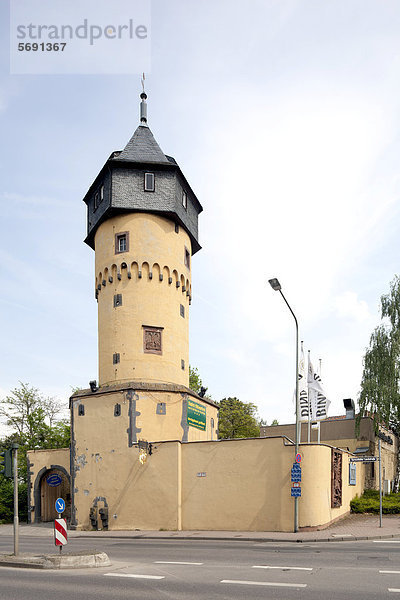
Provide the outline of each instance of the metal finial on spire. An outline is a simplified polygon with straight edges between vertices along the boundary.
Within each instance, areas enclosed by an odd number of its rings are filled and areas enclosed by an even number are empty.
[[[142,89],[143,90],[140,96],[141,100],[140,107],[140,119],[141,125],[147,125],[147,102],[146,104],[147,95],[145,92],[144,86],[145,78],[145,74],[144,72],[141,79]]]

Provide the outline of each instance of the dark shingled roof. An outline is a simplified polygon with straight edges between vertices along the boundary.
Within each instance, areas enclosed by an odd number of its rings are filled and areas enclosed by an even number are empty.
[[[118,160],[124,160],[134,162],[171,164],[170,162],[159,146],[148,126],[143,125],[139,125],[124,149],[118,156]]]

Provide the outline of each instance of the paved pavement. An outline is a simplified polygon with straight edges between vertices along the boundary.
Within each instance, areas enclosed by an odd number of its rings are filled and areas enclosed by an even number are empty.
[[[152,539],[182,539],[223,540],[228,539],[285,542],[283,541],[296,542],[345,541],[370,539],[389,538],[400,536],[400,515],[384,515],[382,521],[382,527],[379,526],[379,515],[367,515],[351,514],[340,521],[323,530],[303,531],[297,533],[273,532],[204,531],[150,531],[146,530],[124,531],[69,531],[70,538],[121,538],[133,539],[137,538]],[[20,535],[43,537],[53,536],[53,527],[51,523],[36,525],[20,524]],[[13,525],[0,525],[0,535],[12,535]]]

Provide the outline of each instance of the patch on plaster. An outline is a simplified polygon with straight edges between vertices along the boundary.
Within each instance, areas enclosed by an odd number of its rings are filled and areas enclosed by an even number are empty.
[[[113,449],[109,452],[114,453],[116,451]]]
[[[83,492],[84,495],[87,496],[89,495],[89,490],[84,489]]]
[[[129,401],[129,408],[128,412],[129,422],[129,426],[127,430],[128,436],[128,447],[132,447],[137,441],[137,434],[141,432],[141,428],[137,428],[136,419],[141,413],[136,410],[136,404],[139,399],[138,395],[133,389],[127,390],[126,396]]]
[[[181,394],[183,398],[182,403],[182,411],[181,426],[183,430],[182,438],[181,442],[187,442],[188,440],[189,424],[188,426],[187,418],[188,400],[186,394]]]
[[[84,468],[85,467],[87,463],[86,456],[87,455],[83,454],[76,457],[76,467],[75,467],[77,471]]]
[[[98,496],[94,499],[93,504],[93,506],[97,508],[98,502],[102,502],[104,503],[104,507],[107,507],[108,509],[108,504],[105,497]]]
[[[102,460],[102,458],[99,453],[95,453],[97,454],[92,454],[92,458],[93,456],[95,460],[95,462],[100,462],[98,461]]]

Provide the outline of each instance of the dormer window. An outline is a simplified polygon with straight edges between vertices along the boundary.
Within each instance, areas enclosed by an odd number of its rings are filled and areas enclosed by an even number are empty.
[[[115,234],[115,254],[124,252],[129,251],[129,232],[123,232]]]
[[[94,197],[94,210],[96,210],[103,200],[104,198],[104,187],[102,184],[99,189],[95,192]]]
[[[185,210],[187,210],[187,194],[183,189],[182,194],[182,204]]]
[[[145,173],[144,176],[144,191],[154,192],[155,190],[155,177],[154,173]]]
[[[185,247],[184,252],[184,263],[187,268],[190,269],[190,254],[189,250]]]

